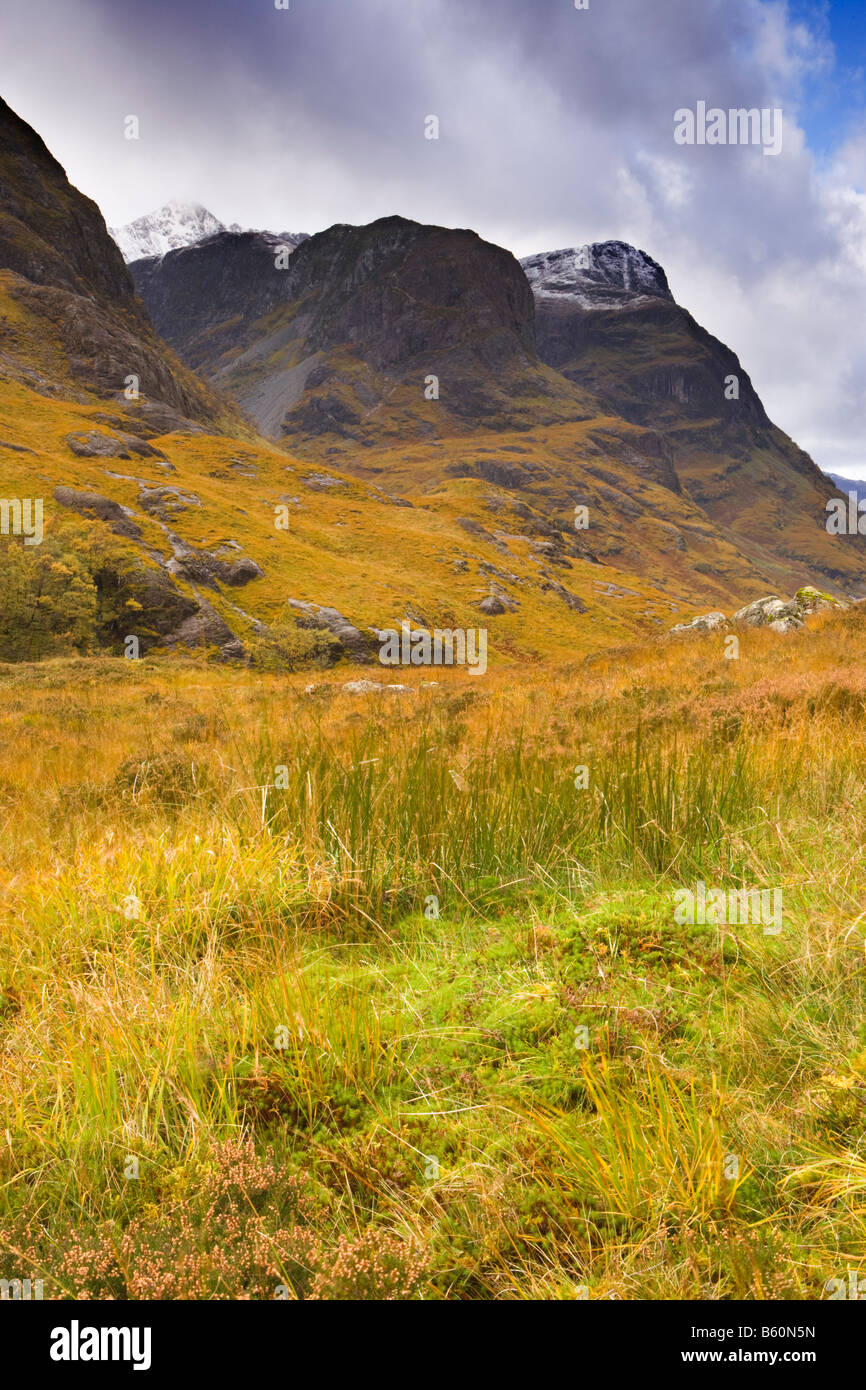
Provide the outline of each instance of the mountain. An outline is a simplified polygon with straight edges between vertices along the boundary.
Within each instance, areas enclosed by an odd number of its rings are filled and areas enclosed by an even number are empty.
[[[16,533],[0,535],[0,661],[103,648],[122,655],[134,640],[140,651],[204,646],[228,656],[292,662],[314,654],[376,663],[380,629],[406,622],[469,628],[491,621],[490,661],[527,661],[557,654],[566,658],[628,638],[682,609],[624,566],[600,566],[573,529],[488,479],[509,479],[523,469],[504,434],[493,458],[473,449],[466,459],[477,475],[438,482],[432,494],[416,476],[411,498],[395,486],[402,449],[393,455],[393,476],[367,481],[298,457],[257,435],[225,401],[180,363],[157,334],[95,204],[72,186],[37,134],[4,105],[0,115],[0,450],[8,515],[44,515],[44,532],[31,547]],[[432,266],[432,294],[450,305],[447,330],[435,301],[419,309],[419,349],[466,357],[484,387],[487,362],[573,403],[576,389],[539,364],[531,344],[532,301],[524,278],[511,257],[466,232],[459,243],[470,257],[465,268]],[[399,345],[387,341],[403,300],[401,285],[361,274],[366,258],[391,266],[395,247],[373,229],[357,240],[348,236],[333,284],[314,285],[335,251],[327,243],[298,281],[324,345],[348,330],[345,277],[365,282],[350,314],[363,332],[373,323],[377,295],[384,296],[378,343],[368,347],[397,370],[417,331],[409,311]],[[269,248],[279,239],[227,232],[204,242]],[[365,349],[345,365],[349,390],[367,371]],[[499,288],[472,285],[491,262],[504,273]],[[123,388],[128,375],[140,375],[141,399],[127,400]],[[448,234],[435,230],[429,248],[447,251]],[[480,322],[468,326],[460,301],[465,297]],[[600,517],[595,544],[604,547],[607,524]],[[661,485],[648,481],[641,490],[657,499]],[[503,409],[513,407],[500,383]]]
[[[862,561],[856,538],[847,538],[842,546],[825,532],[826,502],[836,491],[811,459],[771,422],[737,355],[697,323],[672,297],[663,269],[644,252],[616,241],[534,255],[521,262],[534,294],[537,349],[542,360],[572,382],[593,393],[606,410],[633,424],[660,432],[669,450],[672,466],[685,492],[747,557],[762,556],[814,570],[830,585],[856,584]]]
[[[829,537],[814,510],[832,486],[770,423],[744,385],[738,425],[647,387],[667,356],[695,379],[737,360],[674,305],[661,270],[629,247],[545,260],[532,284],[513,256],[474,234],[388,218],[364,227],[338,225],[285,253],[281,237],[226,231],[127,268],[94,203],[72,187],[38,136],[6,107],[0,107],[0,441],[5,496],[44,507],[44,536],[29,548],[18,534],[0,536],[0,660],[75,650],[207,646],[228,657],[287,662],[342,657],[376,666],[381,632],[401,625],[487,630],[491,663],[568,662],[669,628],[674,620],[819,581],[843,592],[861,589],[866,575],[862,537]],[[740,471],[731,522],[700,498],[714,472]],[[775,530],[780,497],[791,512],[781,546]],[[267,439],[213,388],[228,388]],[[545,325],[555,314],[559,347],[554,364]],[[140,376],[140,400],[125,398],[128,376]],[[763,507],[764,533],[748,531]]]
[[[226,229],[224,224],[200,204],[171,201],[157,210],[121,227],[109,228],[110,234],[118,246],[126,262],[149,256],[160,256],[171,250],[197,242]]]
[[[143,258],[164,256],[169,251],[195,244],[212,236],[226,231],[240,232],[241,228],[236,224],[227,227],[202,205],[174,200],[157,210],[121,227],[108,229],[127,263]],[[292,250],[306,238],[306,234],[280,233],[278,239]]]
[[[616,309],[646,298],[673,301],[664,270],[644,252],[618,240],[540,254],[524,258],[521,263],[537,301],[542,300],[554,317],[557,307],[575,303],[584,309]]]
[[[772,428],[762,405],[734,353],[697,324],[688,312],[675,302],[662,267],[643,252],[617,241],[529,256],[520,262],[533,290],[536,314],[536,342],[540,357],[568,379],[592,389],[611,410],[634,423],[662,427],[667,431],[707,434],[707,430],[732,432]],[[738,398],[726,400],[725,383],[732,374],[737,380]],[[707,442],[719,444],[717,435]]]
[[[307,240],[286,260],[278,238],[263,233],[222,234],[192,247],[132,264],[132,275],[159,331],[189,365],[228,392],[270,437],[370,444],[416,432],[423,436],[468,425],[502,428],[595,414],[594,403],[539,361],[534,344],[532,295],[518,263],[507,251],[485,242],[472,231],[451,231],[390,216],[365,227],[338,225]],[[425,400],[425,384],[432,375],[438,379],[439,401]]]
[[[505,488],[556,527],[573,531],[574,504],[589,505],[596,521],[591,553],[685,590],[705,580],[740,589],[757,575],[764,588],[795,588],[813,579],[843,589],[862,584],[864,559],[859,538],[828,537],[824,523],[831,486],[809,458],[771,423],[738,358],[675,302],[662,267],[644,252],[619,241],[544,253],[521,262],[469,231],[443,229],[391,216],[364,227],[338,225],[311,238],[280,262],[276,240],[261,234],[220,234],[194,246],[132,264],[132,274],[159,330],[185,362],[235,399],[263,433],[305,458],[327,460],[370,481],[383,481],[407,493],[455,478],[476,478]],[[644,483],[664,490],[651,504],[641,493]]]
[[[3,310],[0,320],[0,364],[5,374],[49,396],[79,398],[86,389],[126,409],[124,392],[133,377],[141,398],[132,414],[141,414],[140,406],[168,408],[203,427],[218,428],[230,420],[240,424],[236,411],[191,374],[158,339],[121,256],[96,205],[69,184],[64,171],[35,132],[0,99],[0,294]]]

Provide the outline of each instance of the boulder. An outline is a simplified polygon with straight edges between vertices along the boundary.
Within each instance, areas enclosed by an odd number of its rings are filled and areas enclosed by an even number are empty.
[[[394,692],[406,692],[411,691],[411,687],[403,684],[386,684],[363,679],[345,683],[342,688],[348,694],[360,694]]]
[[[725,614],[719,611],[714,611],[695,618],[686,623],[676,625],[671,629],[671,633],[692,632],[709,632],[729,627],[729,622]]]
[[[842,610],[849,605],[844,602],[811,586],[803,586],[787,604],[775,596],[768,596],[749,604],[734,615],[734,621],[746,623],[751,626],[767,626],[778,632],[783,633],[795,630],[803,626],[805,617],[810,614],[823,611]]]
[[[788,606],[777,596],[772,595],[763,597],[743,607],[734,614],[732,621],[755,627],[769,626],[773,622],[784,618],[790,614]]]
[[[201,507],[201,499],[190,493],[185,493],[178,488],[169,486],[149,487],[141,484],[139,491],[139,501],[143,509],[149,514],[163,521],[168,521],[173,514],[183,511],[192,506]]]
[[[264,577],[264,571],[258,564],[249,557],[243,556],[236,561],[224,567],[220,574],[224,583],[232,587],[241,587],[252,580]]]
[[[492,594],[483,599],[479,605],[479,610],[487,616],[499,616],[504,614],[509,611],[509,607],[504,599],[500,595]]]
[[[816,612],[846,609],[849,605],[844,601],[821,591],[812,586],[805,586],[797,591],[792,601],[801,615]]]
[[[358,662],[367,663],[372,659],[372,642],[334,608],[315,604],[311,602],[289,599],[289,606],[300,614],[297,620],[298,626],[330,631],[333,636],[337,638],[346,655]]]
[[[344,479],[328,474],[311,474],[302,480],[309,489],[316,491],[325,491],[335,488],[344,488],[349,485]]]
[[[136,523],[130,519],[132,513],[118,503],[95,492],[75,490],[64,486],[57,486],[54,491],[54,498],[62,506],[74,511],[88,520],[97,519],[107,524],[114,533],[135,541],[142,541],[142,532]]]
[[[838,599],[811,586],[803,586],[788,603],[774,595],[765,596],[748,604],[735,613],[730,622],[755,627],[766,627],[779,634],[785,634],[803,628],[806,615],[816,612],[837,610],[842,611],[850,606],[846,601]],[[671,633],[712,631],[730,627],[729,621],[722,612],[713,612],[672,627]]]
[[[114,435],[103,434],[97,431],[75,432],[66,436],[66,442],[71,451],[79,457],[107,457],[129,459],[136,457],[145,457],[164,460],[166,456],[163,452],[138,437],[125,433]]]

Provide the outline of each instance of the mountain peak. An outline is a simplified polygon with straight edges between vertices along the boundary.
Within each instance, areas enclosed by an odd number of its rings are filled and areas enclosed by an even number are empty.
[[[236,223],[227,226],[200,203],[177,199],[168,202],[160,208],[121,227],[109,228],[110,234],[119,247],[126,262],[163,256],[172,251],[189,247],[220,233],[243,234],[246,230]],[[306,234],[262,232],[258,234],[286,243],[293,249],[302,241],[307,239]]]
[[[663,268],[646,253],[622,241],[613,240],[536,254],[522,260],[521,264],[536,296],[577,301],[583,309],[616,308],[642,297],[673,299]]]
[[[171,200],[158,209],[123,226],[109,229],[111,235],[119,247],[127,263],[144,257],[165,255],[170,250],[193,244],[211,235],[225,230],[224,224],[201,204],[179,200]]]

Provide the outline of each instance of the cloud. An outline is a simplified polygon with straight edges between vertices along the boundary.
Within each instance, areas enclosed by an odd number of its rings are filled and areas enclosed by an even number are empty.
[[[676,298],[739,353],[773,417],[827,468],[860,468],[866,364],[860,342],[866,302],[865,134],[854,132],[834,161],[818,167],[798,117],[811,82],[827,82],[835,58],[820,11],[814,23],[793,22],[785,4],[759,0],[594,0],[581,12],[566,0],[292,0],[288,12],[247,0],[142,0],[122,8],[107,0],[50,0],[30,8],[0,0],[6,99],[38,129],[79,186],[97,199],[110,223],[125,222],[173,197],[197,198],[228,222],[312,232],[338,221],[362,222],[394,212],[447,225],[469,226],[520,254],[614,236],[636,243],[665,265]],[[782,107],[785,145],[778,159],[764,157],[760,148],[676,146],[673,113],[700,100],[722,107]],[[141,117],[141,141],[123,141],[122,120],[129,113]],[[433,113],[440,119],[440,140],[424,140],[424,118]]]

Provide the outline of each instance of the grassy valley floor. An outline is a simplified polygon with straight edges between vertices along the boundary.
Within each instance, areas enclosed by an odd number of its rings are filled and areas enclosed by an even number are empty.
[[[0,1278],[43,1278],[46,1298],[823,1299],[851,1272],[866,1276],[866,1027],[863,1016],[866,930],[866,613],[857,608],[786,636],[745,632],[738,660],[726,661],[721,635],[624,650],[549,671],[372,673],[412,684],[410,692],[348,694],[349,668],[281,677],[192,661],[79,659],[0,667]],[[710,887],[782,889],[783,930],[767,935],[761,925],[678,925],[674,894],[701,881]]]

